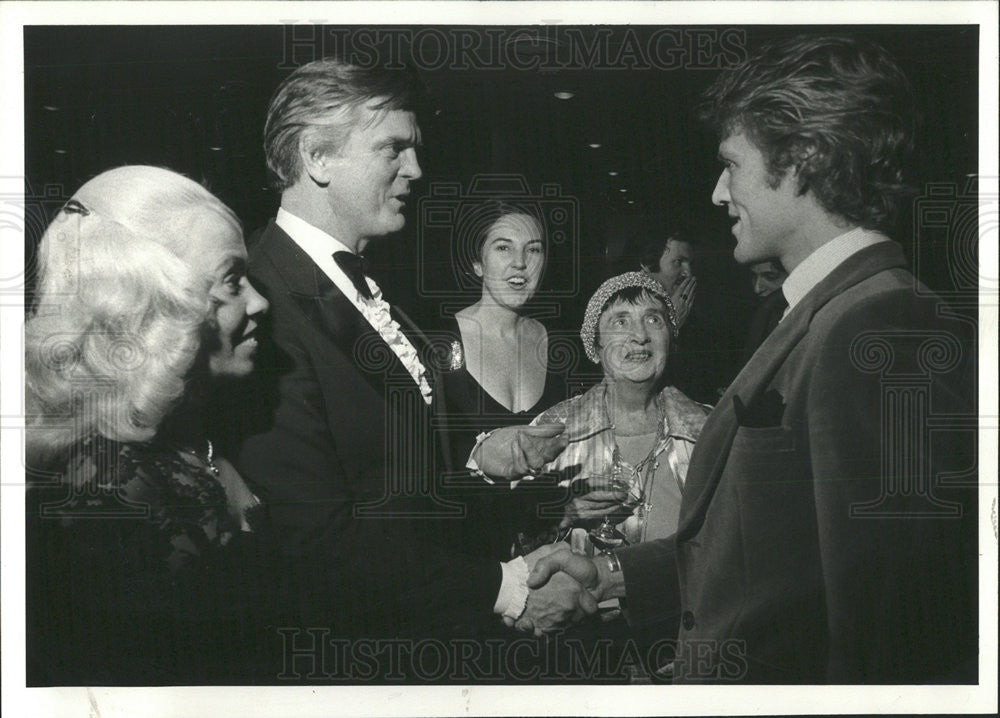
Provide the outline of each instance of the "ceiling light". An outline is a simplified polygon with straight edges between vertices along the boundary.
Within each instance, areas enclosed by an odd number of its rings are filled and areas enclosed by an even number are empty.
[[[597,149],[601,148],[602,145],[599,143],[588,143],[588,147],[592,149]]]
[[[54,153],[57,154],[62,155],[67,154],[67,150],[63,149],[54,149]]]
[[[563,100],[567,100],[572,99],[575,95],[575,93],[567,91],[558,91],[553,94],[558,99]]]
[[[619,192],[623,193],[627,193],[625,192],[629,191],[625,188],[621,188],[620,187]]]
[[[614,170],[608,172],[608,175],[613,177],[618,176],[619,172]]]
[[[208,149],[213,152],[218,152],[222,151],[223,148],[220,146],[209,146]]]

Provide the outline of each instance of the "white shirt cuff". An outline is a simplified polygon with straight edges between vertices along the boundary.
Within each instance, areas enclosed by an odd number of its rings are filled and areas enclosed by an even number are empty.
[[[493,485],[497,483],[482,471],[474,457],[481,444],[487,439],[491,437],[494,432],[490,431],[479,434],[476,438],[476,443],[471,451],[465,467],[466,468],[489,484]],[[510,481],[508,485],[510,489],[514,489],[522,481],[532,481],[535,477],[531,475],[526,475],[521,478]]]
[[[508,562],[501,563],[502,575],[502,581],[499,593],[494,608],[494,613],[516,620],[520,617],[524,610],[529,590],[527,586],[528,568],[524,558],[520,556]]]
[[[476,438],[476,443],[471,451],[465,467],[490,484],[494,484],[494,481],[487,476],[482,471],[474,458],[476,452],[484,441],[491,436],[493,431],[480,433]]]

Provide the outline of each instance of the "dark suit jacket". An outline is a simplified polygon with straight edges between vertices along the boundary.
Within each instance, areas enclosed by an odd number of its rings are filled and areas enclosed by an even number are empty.
[[[787,306],[784,296],[779,288],[763,299],[752,316],[744,342],[742,360],[745,365],[763,342],[778,325]]]
[[[249,251],[251,280],[272,304],[267,322],[272,343],[261,348],[261,385],[255,399],[258,408],[239,452],[239,469],[267,505],[287,563],[279,569],[287,584],[290,620],[332,627],[340,635],[390,635],[471,630],[478,620],[491,617],[502,574],[498,564],[467,558],[449,545],[445,529],[455,521],[455,508],[430,499],[434,461],[431,415],[401,362],[343,294],[297,245],[272,221]],[[412,342],[419,347],[416,329],[397,313]]]
[[[691,460],[676,538],[620,550],[631,617],[636,622],[672,621],[680,624],[677,681],[826,682],[910,682],[975,680],[976,639],[975,453],[958,447],[962,432],[928,432],[935,416],[942,427],[972,415],[975,375],[965,360],[976,355],[964,327],[939,315],[940,299],[919,297],[899,246],[887,242],[856,253],[814,288],[774,330],[729,388],[706,423]],[[940,471],[972,469],[964,480],[938,481]]]

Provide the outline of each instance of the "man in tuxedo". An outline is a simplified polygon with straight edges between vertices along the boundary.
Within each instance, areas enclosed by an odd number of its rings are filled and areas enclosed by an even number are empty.
[[[284,587],[285,612],[293,628],[321,628],[343,637],[436,636],[476,632],[486,620],[496,625],[523,616],[543,627],[577,609],[569,597],[580,590],[569,577],[556,589],[528,593],[525,576],[541,552],[500,565],[470,558],[448,539],[448,525],[459,519],[454,506],[434,500],[432,475],[435,459],[430,407],[435,398],[434,375],[426,364],[420,331],[383,297],[381,288],[367,275],[361,254],[369,243],[402,229],[412,184],[422,177],[417,155],[421,139],[416,113],[423,89],[411,72],[362,68],[332,59],[302,65],[283,82],[270,103],[265,130],[265,150],[271,181],[281,193],[281,208],[250,250],[250,276],[270,302],[270,345],[261,349],[263,385],[254,399],[263,411],[239,451],[239,469],[265,502],[283,556],[275,577]],[[524,465],[540,466],[547,458],[527,436],[518,457]]]
[[[706,115],[720,134],[719,158],[723,165],[712,199],[734,219],[735,257],[743,265],[776,259],[790,272],[781,289],[789,305],[783,318],[724,394],[706,424],[690,461],[677,534],[673,538],[632,546],[592,560],[563,551],[540,560],[528,582],[537,586],[560,568],[592,586],[597,598],[624,597],[631,623],[679,625],[677,657],[669,668],[677,682],[856,683],[975,682],[977,647],[977,562],[974,451],[962,445],[961,421],[974,416],[975,347],[967,327],[908,271],[901,248],[885,235],[902,192],[901,163],[912,142],[912,104],[905,76],[883,48],[845,38],[800,37],[772,43],[737,69],[724,73],[707,92]]]

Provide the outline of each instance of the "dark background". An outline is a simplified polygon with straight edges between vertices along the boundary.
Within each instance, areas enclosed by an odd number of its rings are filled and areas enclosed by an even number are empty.
[[[424,177],[416,186],[403,236],[374,244],[368,252],[385,293],[428,328],[477,297],[478,289],[453,259],[458,230],[449,226],[476,197],[493,192],[524,192],[537,199],[547,218],[550,253],[546,276],[535,309],[554,332],[575,333],[586,301],[640,225],[683,218],[701,227],[701,244],[695,270],[699,280],[697,302],[676,358],[678,385],[705,401],[735,374],[745,325],[754,306],[748,272],[732,261],[732,241],[724,211],[711,207],[710,196],[718,175],[715,137],[691,117],[698,95],[720,69],[738,62],[764,39],[803,32],[843,31],[881,41],[898,59],[913,83],[923,124],[913,179],[923,194],[904,210],[896,236],[911,254],[920,280],[947,296],[968,289],[953,257],[952,216],[933,232],[922,224],[921,203],[938,196],[953,210],[978,172],[978,28],[957,26],[815,28],[762,26],[714,27],[344,28],[299,26],[27,27],[24,32],[25,64],[26,270],[33,270],[36,244],[49,218],[80,184],[105,169],[124,164],[153,164],[177,170],[205,184],[240,215],[248,235],[275,214],[280,197],[267,189],[261,137],[267,105],[276,85],[296,66],[326,55],[347,55],[362,63],[412,62],[430,88],[436,112],[422,119]],[[576,93],[569,101],[554,98],[556,90]]]

